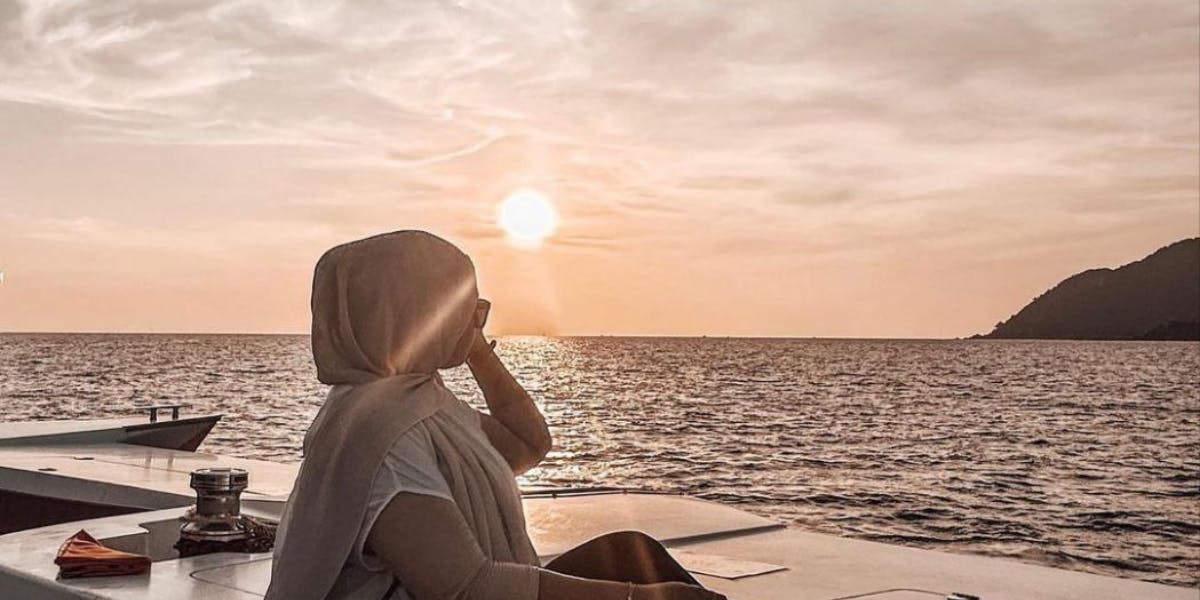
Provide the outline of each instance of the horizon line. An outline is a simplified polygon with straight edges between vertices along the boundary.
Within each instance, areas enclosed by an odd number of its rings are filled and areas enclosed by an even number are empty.
[[[625,334],[587,333],[563,334],[510,333],[489,335],[494,338],[536,337],[547,338],[636,338],[659,339],[702,339],[706,338],[727,339],[767,340],[771,339],[786,340],[808,339],[813,340],[876,340],[953,341],[970,339],[970,336],[954,337],[901,337],[887,336],[875,337],[841,336],[783,335],[711,334],[657,334],[653,333]],[[310,336],[310,332],[217,332],[173,331],[27,331],[0,331],[0,335],[92,335],[201,336]]]

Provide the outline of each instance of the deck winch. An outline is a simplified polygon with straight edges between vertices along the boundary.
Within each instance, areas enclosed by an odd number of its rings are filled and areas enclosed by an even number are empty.
[[[246,527],[240,513],[240,495],[248,486],[248,471],[236,468],[202,468],[191,472],[190,487],[196,491],[197,500],[195,510],[190,513],[181,529],[181,537],[194,541],[230,541],[242,538],[246,535]]]

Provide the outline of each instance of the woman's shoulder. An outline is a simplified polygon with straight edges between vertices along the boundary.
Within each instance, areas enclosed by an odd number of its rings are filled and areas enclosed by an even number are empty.
[[[464,425],[478,427],[480,423],[480,412],[471,405],[454,394],[449,394],[450,398],[443,405],[439,411],[445,416]]]
[[[389,455],[398,456],[427,455],[432,456],[436,454],[432,437],[425,422],[418,422],[399,436],[391,446],[389,450]],[[479,428],[479,412],[471,406],[450,393],[437,412],[437,416],[471,428]]]
[[[399,465],[406,465],[419,464],[423,466],[430,460],[436,461],[436,451],[431,437],[427,429],[419,423],[399,435],[389,448],[384,459],[383,468],[393,468]]]

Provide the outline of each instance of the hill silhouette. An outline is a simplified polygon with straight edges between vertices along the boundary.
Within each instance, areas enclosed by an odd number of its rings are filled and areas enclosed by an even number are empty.
[[[1009,319],[997,324],[991,333],[978,337],[1001,339],[1160,339],[1181,339],[1200,340],[1200,238],[1190,238],[1164,247],[1143,259],[1115,269],[1104,268],[1085,271],[1068,278],[1034,300]]]

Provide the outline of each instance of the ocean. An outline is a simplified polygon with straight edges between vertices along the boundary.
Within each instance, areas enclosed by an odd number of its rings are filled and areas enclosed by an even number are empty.
[[[520,338],[500,338],[499,352],[545,410],[557,447],[542,466],[522,477],[522,486],[615,486],[692,495],[729,504],[813,531],[955,552],[983,554],[1070,569],[1179,585],[1198,585],[1200,558],[1200,343],[662,338]],[[227,415],[200,449],[223,454],[282,461],[297,461],[303,433],[327,392],[316,380],[306,336],[0,334],[0,398],[3,420],[93,418],[129,415],[134,406],[172,401],[190,404],[185,414],[219,412]],[[464,368],[447,373],[448,385],[480,407],[483,401]]]

